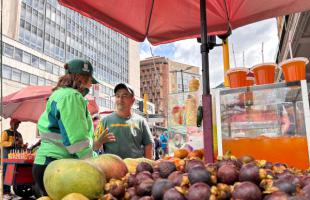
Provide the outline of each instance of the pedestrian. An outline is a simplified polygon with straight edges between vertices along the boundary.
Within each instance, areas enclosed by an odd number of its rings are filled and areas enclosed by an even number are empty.
[[[36,153],[33,168],[33,175],[35,183],[35,192],[37,197],[46,196],[47,194],[44,187],[43,180],[43,175],[45,170],[49,163],[55,160],[66,158],[84,159],[96,156],[94,150],[100,146],[103,139],[102,137],[94,142],[94,138],[93,125],[91,115],[87,109],[87,102],[84,97],[88,94],[90,87],[94,84],[98,83],[93,75],[93,67],[89,61],[80,59],[72,59],[64,65],[65,71],[65,75],[59,78],[58,82],[47,102],[45,110],[38,121],[38,128],[41,139],[41,143]]]
[[[103,134],[104,130],[108,133],[106,136],[107,140],[104,141],[103,148],[104,153],[108,153],[117,155],[124,159],[125,158],[136,158],[143,157],[151,159],[153,158],[153,138],[149,127],[146,121],[146,119],[132,112],[132,107],[135,101],[134,91],[130,85],[125,83],[120,83],[115,86],[114,91],[115,97],[116,111],[104,117],[100,122],[95,133],[97,137]]]
[[[160,152],[161,144],[159,138],[157,134],[154,134],[154,150],[155,148],[154,152],[155,156],[154,154],[155,161],[156,160],[160,159]]]
[[[21,122],[19,120],[12,118],[10,121],[10,128],[6,130],[3,131],[1,135],[1,145],[3,148],[3,158],[8,158],[8,154],[13,150],[19,150],[26,149],[28,144],[24,144],[22,134],[17,130]],[[3,193],[5,196],[5,198],[11,196],[11,187],[8,185],[4,185],[3,183]],[[6,173],[7,164],[5,162],[3,165],[3,181]]]
[[[162,157],[165,157],[166,154],[167,156],[168,152],[168,133],[169,132],[165,131],[160,135],[160,140],[162,152]]]

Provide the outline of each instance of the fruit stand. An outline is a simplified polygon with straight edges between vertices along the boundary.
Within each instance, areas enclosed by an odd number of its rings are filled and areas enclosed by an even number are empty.
[[[306,123],[309,117],[309,105],[307,89],[307,83],[304,79],[303,81],[287,82],[252,86],[228,89],[221,89],[216,91],[216,113],[221,113],[217,117],[218,143],[219,155],[223,155],[226,151],[231,151],[233,155],[239,156],[250,155],[258,159],[264,159],[273,162],[282,162],[298,168],[305,169],[309,167],[310,143],[309,139],[310,133],[310,125]]]

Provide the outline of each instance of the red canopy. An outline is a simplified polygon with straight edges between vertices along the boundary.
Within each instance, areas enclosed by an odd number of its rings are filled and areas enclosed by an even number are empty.
[[[49,86],[28,86],[23,88],[18,91],[4,97],[3,98],[3,118],[9,118],[9,117],[17,119],[21,121],[30,121],[36,123],[41,115],[44,111],[48,97],[51,95],[53,87]],[[97,105],[94,97],[87,95],[86,97],[88,101],[88,109],[91,114],[98,113],[99,109],[98,105]]]
[[[110,28],[128,37],[137,41],[143,41],[147,38],[153,45],[171,42],[188,38],[192,38],[201,37],[202,69],[202,83],[203,93],[202,97],[203,111],[203,123],[204,141],[206,161],[213,161],[212,112],[209,78],[209,65],[208,54],[210,46],[208,44],[207,35],[217,35],[227,33],[230,29],[234,29],[247,24],[270,18],[308,10],[310,10],[310,0],[58,0],[61,4],[74,10],[105,25]]]
[[[97,21],[114,30],[125,35],[130,38],[142,42],[146,38],[154,45],[171,42],[188,38],[195,38],[200,37],[200,0],[58,0],[61,4]],[[229,27],[234,29],[247,24],[270,18],[277,16],[281,16],[295,12],[305,11],[310,9],[310,0],[207,0],[207,27],[208,35],[216,35],[226,33]]]

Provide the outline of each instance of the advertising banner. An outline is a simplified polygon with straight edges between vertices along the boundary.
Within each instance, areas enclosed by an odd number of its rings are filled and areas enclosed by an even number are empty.
[[[197,121],[197,110],[200,103],[201,96],[200,96],[199,92],[186,92],[180,93],[170,94],[168,99],[168,125],[169,143],[168,141],[169,149],[169,154],[172,154],[175,149],[183,148],[194,149],[203,148],[203,140],[202,127],[197,127],[196,123]]]

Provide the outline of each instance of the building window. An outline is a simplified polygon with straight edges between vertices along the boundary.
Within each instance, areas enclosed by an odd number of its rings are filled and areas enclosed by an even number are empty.
[[[11,67],[4,65],[3,66],[2,71],[3,69],[2,73],[4,78],[9,79],[11,79],[12,71]]]
[[[53,64],[49,62],[46,62],[46,71],[50,73],[53,73]]]
[[[12,58],[13,57],[14,47],[10,45],[5,43],[4,51],[4,55]]]
[[[23,84],[27,84],[28,85],[29,84],[30,74],[26,72],[22,72],[21,75],[21,81]]]
[[[38,77],[36,75],[32,75],[31,73],[30,78],[30,85],[37,85],[38,83]]]
[[[12,79],[13,81],[17,81],[20,82],[21,78],[21,71],[17,69],[12,69]]]
[[[46,61],[44,59],[40,59],[39,64],[39,69],[44,70],[45,70],[46,65]]]
[[[22,58],[23,52],[21,49],[15,48],[14,57],[15,60],[22,62]]]
[[[32,55],[32,60],[31,65],[36,68],[39,68],[39,57]]]
[[[38,85],[45,85],[45,79],[41,77],[38,77]]]
[[[27,64],[30,64],[31,62],[31,55],[29,53],[25,52],[23,52],[23,56],[22,61]]]

